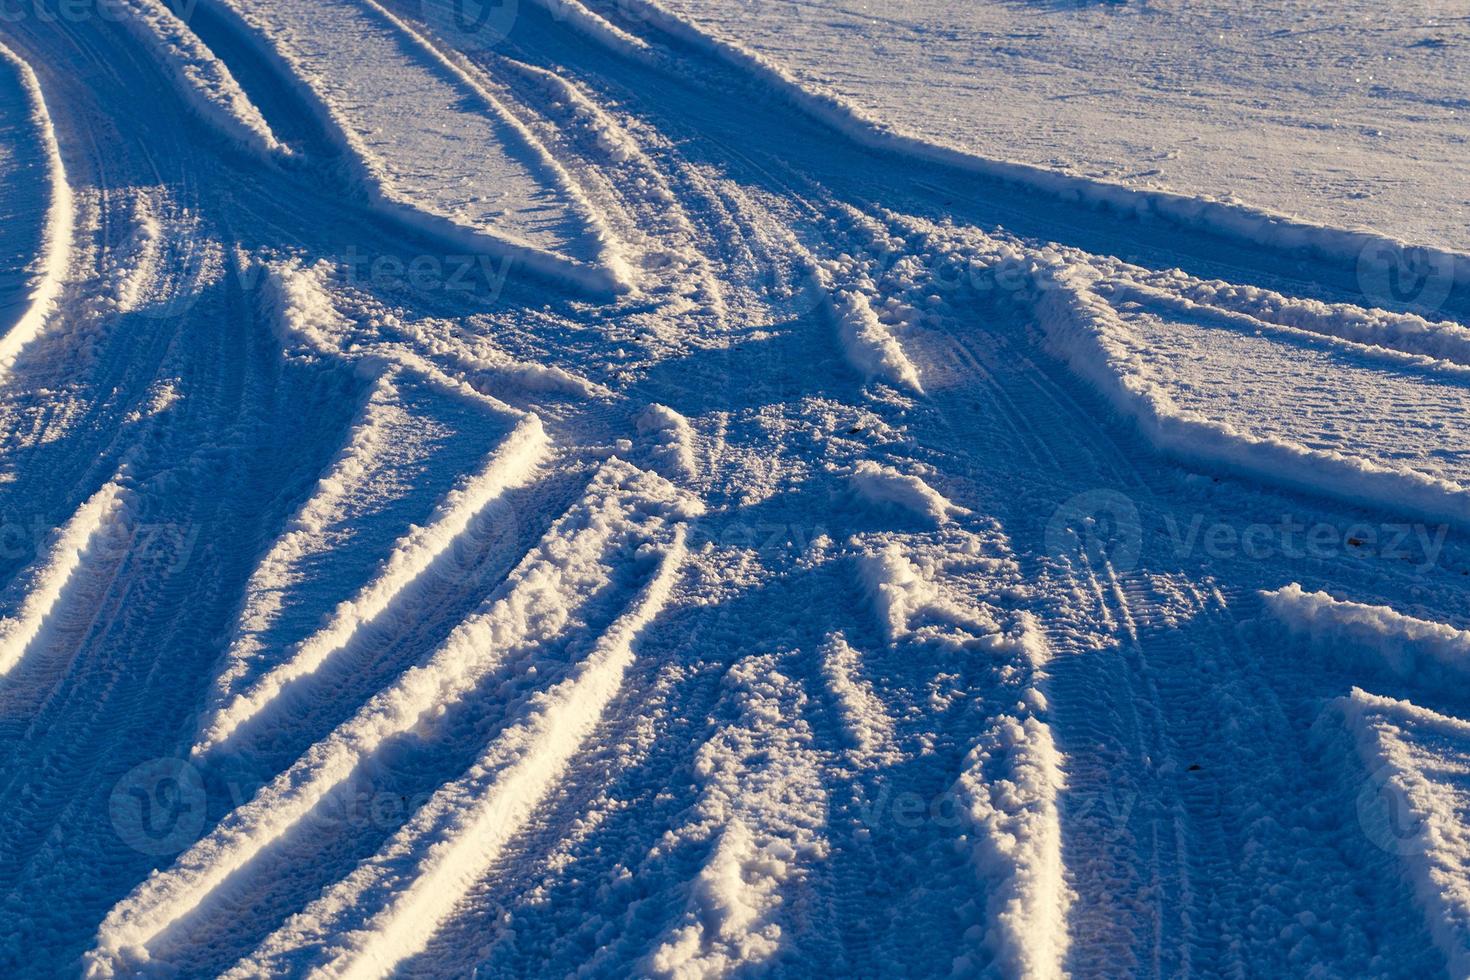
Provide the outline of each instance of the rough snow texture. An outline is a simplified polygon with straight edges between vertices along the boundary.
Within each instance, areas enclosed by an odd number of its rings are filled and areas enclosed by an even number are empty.
[[[712,851],[692,884],[685,915],[647,961],[646,968],[653,975],[689,980],[718,977],[769,961],[778,954],[791,925],[782,921],[789,893],[829,851],[823,831],[826,803],[810,729],[800,716],[807,697],[779,668],[773,657],[748,658],[731,669],[725,685],[737,716],[699,749],[694,771],[701,784],[701,795],[687,826],[675,833],[678,841],[712,842]]]

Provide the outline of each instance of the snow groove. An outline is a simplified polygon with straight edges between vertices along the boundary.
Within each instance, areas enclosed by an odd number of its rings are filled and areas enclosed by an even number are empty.
[[[63,599],[68,585],[100,542],[107,542],[117,522],[125,520],[127,513],[126,494],[119,482],[114,479],[95,492],[54,535],[44,556],[22,573],[17,581],[23,588],[23,597],[12,614],[0,618],[0,679],[9,673],[23,658]]]
[[[257,107],[249,99],[227,67],[162,0],[105,0],[135,36],[146,45],[173,79],[196,112],[237,144],[266,157],[292,155],[291,149],[276,138]]]
[[[693,518],[702,508],[664,481],[613,458],[600,469],[582,501],[562,518],[476,613],[461,623],[425,662],[407,671],[246,803],[224,818],[209,834],[180,856],[172,868],[147,880],[108,914],[86,959],[89,976],[111,976],[131,972],[172,927],[208,903],[222,884],[309,822],[310,813],[388,741],[413,730],[428,717],[467,700],[485,678],[564,630],[582,601],[608,581],[612,554],[665,533],[668,521]]]
[[[618,294],[632,288],[631,273],[609,232],[558,163],[481,82],[407,23],[372,0],[313,3],[291,0],[274,5],[269,16],[237,0],[221,0],[252,34],[251,40],[292,79],[346,155],[353,177],[376,207],[408,227],[454,246],[511,260],[535,274],[596,295]],[[548,182],[562,199],[560,209],[531,203],[545,197]],[[411,100],[414,112],[394,112],[392,107]],[[593,253],[586,258],[566,253],[584,246]]]
[[[487,871],[506,845],[534,816],[537,805],[549,794],[620,688],[623,675],[635,658],[635,640],[666,604],[685,556],[685,528],[679,524],[652,577],[628,610],[605,632],[571,676],[533,699],[522,719],[502,733],[464,777],[440,789],[386,847],[279,930],[225,976],[244,978],[302,969],[304,952],[321,975],[361,978],[389,975],[395,965],[424,948],[474,882]],[[344,919],[364,919],[360,928],[344,928]]]
[[[464,534],[476,515],[509,490],[526,484],[551,447],[538,416],[528,416],[492,454],[480,471],[461,481],[440,503],[426,526],[413,528],[397,544],[378,575],[353,598],[340,604],[323,628],[296,646],[284,661],[208,719],[192,753],[198,758],[230,742],[238,729],[266,711],[286,686],[308,675],[351,644],[359,632],[395,607],[413,603],[426,570]]]
[[[0,381],[10,372],[20,351],[39,336],[50,316],[54,313],[71,265],[75,216],[73,194],[61,156],[54,126],[38,79],[29,64],[0,42],[0,58],[16,75],[30,105],[30,124],[45,160],[49,182],[50,202],[45,219],[41,248],[31,270],[31,289],[27,309],[0,336]]]

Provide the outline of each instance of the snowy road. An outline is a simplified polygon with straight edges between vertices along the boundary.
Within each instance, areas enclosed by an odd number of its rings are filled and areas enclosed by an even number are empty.
[[[934,150],[883,130],[643,0],[497,3],[468,23],[455,0],[108,2],[97,8],[29,7],[0,33],[0,252],[0,530],[0,967],[7,976],[717,976],[766,968],[782,975],[1465,975],[1470,965],[1470,603],[1470,257],[1162,193],[1121,189]]]

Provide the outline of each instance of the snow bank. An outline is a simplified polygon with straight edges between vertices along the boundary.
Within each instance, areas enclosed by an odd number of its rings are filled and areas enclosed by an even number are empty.
[[[1004,716],[994,721],[971,752],[957,786],[975,833],[970,851],[977,868],[990,883],[986,900],[991,926],[986,941],[997,957],[1000,976],[1061,978],[1069,940],[1066,914],[1073,898],[1063,862],[1058,800],[1065,787],[1062,760],[1047,723],[1034,716]]]
[[[667,475],[692,479],[698,474],[694,450],[694,432],[687,418],[665,405],[654,403],[637,420],[638,434],[656,436],[658,440],[654,448],[654,454],[663,465]]]
[[[618,0],[631,13],[675,37],[749,74],[802,112],[840,132],[861,146],[944,165],[1127,216],[1161,218],[1182,227],[1199,228],[1240,241],[1286,251],[1304,249],[1329,260],[1356,264],[1368,248],[1413,249],[1454,269],[1454,281],[1470,282],[1470,253],[1416,246],[1388,236],[1362,231],[1341,229],[1240,204],[1155,189],[1137,188],[1018,162],[984,157],[975,153],[929,142],[875,119],[831,90],[805,85],[773,61],[735,41],[719,37],[695,21],[682,19],[654,0]]]
[[[1378,696],[1356,689],[1336,702],[1370,778],[1358,800],[1358,815],[1364,831],[1374,844],[1397,855],[1423,912],[1430,936],[1448,962],[1450,976],[1470,976],[1470,833],[1460,777],[1470,762],[1470,722],[1442,715],[1407,702]]]
[[[1289,297],[1262,288],[1217,281],[1201,281],[1177,272],[1152,276],[1147,283],[1126,283],[1122,288],[1124,293],[1134,289],[1156,301],[1168,301],[1186,310],[1204,307],[1234,311],[1261,321],[1347,341],[1470,366],[1470,328],[1454,322],[1431,321],[1417,315]]]
[[[1278,590],[1260,593],[1268,609],[1294,634],[1309,639],[1313,646],[1332,658],[1357,666],[1384,668],[1397,677],[1433,684],[1463,682],[1470,674],[1470,633],[1447,625],[1406,616],[1386,606],[1375,606],[1339,600],[1324,592],[1306,592],[1294,582]]]
[[[965,508],[957,506],[918,477],[903,474],[892,468],[867,460],[858,463],[849,477],[850,484],[861,498],[879,506],[896,506],[920,515],[937,526],[947,523],[952,515],[961,515],[969,513]]]
[[[40,252],[31,270],[32,282],[28,307],[0,337],[0,380],[10,371],[20,351],[37,337],[56,308],[71,263],[73,230],[75,215],[72,188],[68,182],[54,128],[38,79],[29,65],[0,42],[0,59],[14,72],[30,106],[30,123],[45,160],[50,183],[50,202],[45,221]]]
[[[54,535],[42,556],[19,576],[16,583],[24,592],[13,613],[0,618],[0,678],[10,672],[23,658],[63,599],[64,593],[98,541],[106,539],[114,523],[125,518],[126,508],[122,486],[115,480],[106,484],[89,498]]]
[[[881,552],[858,556],[859,574],[878,615],[886,639],[891,646],[905,640],[930,641],[951,649],[1000,649],[1008,644],[1009,639],[1002,635],[999,624],[978,608],[961,601],[938,582],[932,570],[923,569],[908,558],[897,543],[889,543]]]
[[[768,962],[779,952],[785,935],[779,915],[789,889],[804,879],[807,865],[827,857],[830,847],[823,833],[827,815],[827,798],[810,727],[804,719],[806,698],[798,683],[780,672],[774,656],[750,657],[731,668],[725,683],[736,717],[700,748],[695,760],[695,775],[703,788],[688,825],[675,835],[679,841],[715,841],[712,852],[690,887],[685,913],[647,960],[643,969],[656,976],[690,980],[721,977]]]
[[[894,764],[904,757],[896,742],[894,721],[869,680],[864,677],[859,653],[850,646],[842,633],[835,633],[828,637],[822,649],[822,673],[829,691],[837,705],[849,743],[848,759],[860,768],[871,768]]]
[[[486,86],[407,23],[372,0],[356,4],[338,0],[316,3],[293,0],[271,6],[269,16],[240,0],[210,0],[223,6],[250,43],[292,80],[324,129],[343,151],[352,177],[381,212],[414,231],[468,252],[509,259],[534,274],[595,295],[619,294],[633,288],[632,271],[610,232],[557,161]],[[581,224],[593,262],[552,249],[545,197],[549,189],[562,197],[567,219]]]
[[[1332,498],[1354,505],[1413,515],[1470,528],[1470,488],[1408,469],[1394,468],[1332,450],[1313,449],[1276,437],[1255,435],[1179,407],[1152,375],[1149,354],[1112,307],[1092,289],[1100,274],[1080,259],[1050,248],[1020,262],[1035,284],[1037,313],[1052,350],[1126,415],[1134,419],[1146,437],[1166,454],[1261,481]]]
[[[379,852],[283,926],[226,976],[244,978],[301,970],[301,952],[308,951],[322,974],[343,977],[375,977],[390,974],[394,966],[423,948],[474,883],[481,878],[512,839],[536,817],[536,808],[551,792],[620,689],[624,673],[633,662],[635,640],[667,602],[685,554],[683,526],[679,526],[644,591],[598,641],[591,653],[560,683],[533,698],[519,722],[508,726],[465,776],[442,787]],[[344,928],[343,919],[367,919],[359,928]]]
[[[426,717],[462,703],[492,672],[519,661],[574,622],[583,603],[607,586],[614,573],[608,562],[641,544],[667,536],[669,523],[698,515],[700,506],[663,480],[613,458],[600,469],[583,499],[558,521],[481,608],[459,625],[425,662],[408,670],[247,802],[220,821],[210,833],[181,855],[170,870],[150,877],[109,912],[85,961],[90,976],[126,975],[151,957],[150,947],[174,923],[212,900],[220,886],[294,833],[310,832],[308,815],[392,739],[417,728]]]
[[[258,108],[251,102],[227,67],[162,0],[105,0],[119,15],[119,19],[145,44],[176,83],[196,112],[237,144],[268,157],[273,155],[290,156],[292,151],[275,137]]]
[[[378,575],[353,598],[340,604],[322,629],[299,644],[283,662],[207,721],[193,752],[199,757],[228,742],[237,729],[267,709],[289,683],[310,674],[351,644],[357,634],[391,609],[414,603],[423,575],[465,533],[474,517],[508,490],[526,484],[551,447],[539,418],[531,414],[516,428],[479,471],[465,479],[440,502],[425,527],[416,527],[398,542]]]
[[[896,386],[906,387],[921,395],[923,391],[917,370],[890,331],[876,316],[866,296],[860,292],[843,290],[835,293],[830,301],[845,356],[852,366],[869,378],[878,378]]]

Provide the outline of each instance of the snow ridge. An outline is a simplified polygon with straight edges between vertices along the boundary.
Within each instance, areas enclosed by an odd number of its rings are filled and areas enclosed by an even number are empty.
[[[62,599],[67,587],[98,541],[104,539],[115,522],[125,519],[127,511],[124,492],[119,482],[114,479],[95,492],[54,535],[46,554],[20,575],[26,591],[14,614],[0,618],[0,678],[10,672],[23,658]]]
[[[32,268],[32,285],[28,308],[0,337],[0,380],[9,373],[20,351],[38,336],[55,309],[71,264],[75,209],[72,189],[68,181],[54,127],[38,79],[29,64],[0,42],[0,58],[15,72],[30,104],[30,121],[44,153],[50,182],[50,204],[45,222],[41,252]]]
[[[463,481],[440,502],[426,527],[415,527],[397,543],[378,576],[362,588],[355,597],[340,604],[322,629],[298,645],[288,658],[209,719],[192,753],[200,757],[228,742],[239,728],[264,712],[287,685],[310,674],[353,642],[355,635],[393,608],[413,601],[424,573],[469,527],[474,517],[508,490],[526,484],[551,447],[539,418],[531,414],[513,431],[479,471]]]
[[[292,155],[291,149],[275,137],[259,110],[241,88],[228,68],[162,0],[106,0],[136,37],[146,45],[173,79],[196,112],[238,144],[267,157]]]
[[[536,806],[549,794],[620,689],[623,675],[635,658],[635,640],[667,602],[685,554],[685,528],[679,525],[654,574],[637,599],[605,633],[571,676],[533,699],[522,720],[508,728],[462,778],[441,788],[382,850],[274,934],[226,976],[243,978],[281,972],[304,948],[321,954],[320,972],[340,977],[375,977],[389,974],[395,965],[422,949],[471,885],[534,816]],[[362,928],[343,931],[341,920],[350,915],[368,915]]]
[[[880,321],[863,293],[851,290],[835,292],[830,301],[844,352],[849,362],[867,377],[876,377],[896,386],[906,387],[916,393],[924,394],[917,370],[889,329]]]
[[[389,740],[415,729],[428,716],[464,701],[488,675],[566,629],[583,601],[608,581],[610,554],[665,531],[668,521],[694,517],[702,508],[661,479],[612,458],[600,469],[584,497],[517,566],[480,611],[463,621],[424,663],[407,671],[247,802],[220,821],[210,833],[181,855],[169,871],[150,877],[109,912],[86,959],[89,975],[108,976],[131,972],[170,926],[207,902],[225,881],[301,827],[313,809],[346,781]]]
[[[895,469],[869,460],[858,462],[848,480],[860,497],[879,506],[895,506],[918,514],[937,526],[947,523],[953,515],[963,515],[970,512],[954,504],[919,477],[901,473]]]
[[[1299,584],[1292,583],[1280,589],[1261,593],[1268,609],[1293,633],[1306,638],[1326,655],[1352,662],[1361,654],[1369,654],[1364,665],[1383,668],[1398,678],[1422,681],[1461,682],[1470,675],[1470,632],[1443,624],[1407,616],[1388,607],[1340,600],[1324,592],[1305,592]]]

